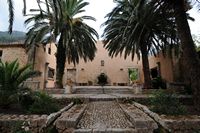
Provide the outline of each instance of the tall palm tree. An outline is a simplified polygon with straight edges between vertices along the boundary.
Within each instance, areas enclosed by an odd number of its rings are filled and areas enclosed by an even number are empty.
[[[187,20],[187,16],[186,12],[187,6],[190,1],[188,0],[156,0],[158,1],[151,0],[159,5],[160,5],[160,9],[170,9],[174,11],[174,15],[177,29],[178,36],[180,40],[181,44],[182,53],[183,65],[189,76],[189,81],[193,90],[194,96],[194,102],[196,106],[197,110],[199,110],[200,112],[200,96],[199,98],[200,92],[200,62],[198,58],[197,54],[195,51],[195,47],[194,43],[192,39],[190,28]]]
[[[125,59],[128,55],[132,54],[132,60],[134,59],[134,55],[137,54],[139,60],[142,55],[143,70],[144,74],[144,88],[151,88],[151,81],[149,68],[148,55],[149,52],[155,55],[157,54],[156,52],[160,50],[165,50],[167,46],[177,44],[177,40],[176,33],[175,29],[170,27],[175,25],[174,20],[170,17],[170,13],[169,9],[167,14],[159,10],[151,8],[151,4],[146,1],[142,6],[138,6],[140,3],[140,1],[134,0],[116,0],[117,5],[106,17],[109,19],[102,25],[106,26],[104,32],[103,36],[105,40],[105,46],[108,51],[111,57],[124,54]]]
[[[45,43],[58,40],[56,44],[57,48],[56,59],[56,84],[58,88],[62,88],[63,86],[62,82],[66,59],[69,63],[78,64],[81,57],[85,61],[89,60],[93,60],[95,55],[96,49],[95,45],[96,41],[95,37],[99,38],[98,37],[98,33],[92,28],[82,21],[86,20],[84,19],[95,20],[92,16],[81,16],[81,13],[86,12],[83,8],[89,4],[89,3],[82,0],[62,0],[58,1],[52,0],[46,0],[46,5],[47,5],[45,9],[41,9],[37,10],[31,10],[38,12],[38,14],[34,14],[28,19],[24,22],[27,24],[33,21],[35,22],[29,29],[29,33],[28,31],[27,36],[26,43],[28,48],[32,47],[35,43],[38,44]]]
[[[188,23],[186,14],[185,9],[185,4],[184,0],[178,0],[173,4],[175,12],[175,17],[177,28],[178,34],[181,41],[181,47],[183,52],[182,57],[183,55],[183,62],[186,69],[190,76],[191,87],[193,88],[194,96],[194,102],[198,110],[200,111],[200,96],[199,98],[200,92],[200,63],[199,59],[195,50],[195,45],[192,39],[190,28]]]

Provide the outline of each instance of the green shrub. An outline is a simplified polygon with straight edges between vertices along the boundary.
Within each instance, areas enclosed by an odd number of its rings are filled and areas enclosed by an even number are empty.
[[[28,130],[25,129],[25,128],[30,126],[29,125],[29,123],[27,122],[16,122],[14,126],[11,127],[11,132],[14,133],[31,133],[31,130],[30,132],[29,127]]]
[[[79,98],[73,98],[72,101],[74,104],[83,104],[84,102],[84,100]]]
[[[158,78],[154,78],[152,81],[152,87],[155,89],[161,89],[159,88],[163,89],[166,89],[166,82],[160,77],[156,77]]]
[[[45,131],[45,133],[58,133],[58,131],[55,126],[50,126],[52,127],[48,127]]]
[[[172,94],[164,92],[164,90],[157,90],[157,91],[153,93],[153,95],[150,99],[151,106],[151,110],[155,112],[160,114],[173,115],[180,115],[185,113],[186,111],[186,110],[182,104],[181,104],[177,98],[178,97],[174,94]]]
[[[58,107],[53,98],[52,98],[48,95],[45,93],[39,92],[35,92],[34,97],[34,101],[32,105],[29,106],[31,107],[27,110],[31,113],[40,114],[49,114],[53,112],[55,112],[59,110]]]
[[[186,85],[184,88],[185,94],[187,94],[192,95],[193,93],[191,86],[192,85]]]
[[[18,63],[16,59],[15,61],[14,61],[10,63],[6,62],[4,64],[1,60],[0,63],[0,106],[7,107],[14,101],[16,102],[18,98],[18,94],[21,93],[21,92],[24,88],[21,86],[24,81],[31,77],[37,76],[41,73],[32,70],[30,65],[25,65],[25,66],[20,68]]]
[[[105,73],[101,73],[97,78],[98,78],[98,84],[103,86],[108,83],[106,74]]]
[[[35,93],[30,90],[28,90],[25,92],[20,94],[19,97],[19,102],[22,108],[26,110],[28,110],[33,103],[34,103],[35,97]]]

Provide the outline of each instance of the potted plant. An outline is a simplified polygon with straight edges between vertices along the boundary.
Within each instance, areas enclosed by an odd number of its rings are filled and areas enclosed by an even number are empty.
[[[97,78],[98,78],[98,84],[102,86],[103,86],[108,83],[107,79],[107,75],[105,73],[101,73]]]
[[[71,79],[67,79],[66,86],[63,88],[65,88],[65,92],[63,93],[68,94],[72,93],[72,91],[73,81]]]

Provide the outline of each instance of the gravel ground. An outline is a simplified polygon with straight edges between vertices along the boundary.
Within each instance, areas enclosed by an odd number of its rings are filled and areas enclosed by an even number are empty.
[[[121,129],[130,128],[134,128],[133,126],[126,117],[121,109],[117,103],[112,101],[101,101],[99,102],[93,102],[89,103],[87,108],[82,118],[78,124],[77,128],[80,129],[98,129],[115,128],[123,128]]]

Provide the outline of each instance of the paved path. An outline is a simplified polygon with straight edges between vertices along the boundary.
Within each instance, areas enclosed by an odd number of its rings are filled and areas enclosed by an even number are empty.
[[[87,108],[82,118],[78,124],[77,128],[82,129],[96,129],[117,128],[123,128],[121,129],[130,128],[134,128],[133,124],[128,121],[130,120],[128,120],[123,112],[116,102],[106,101],[102,101],[104,102],[93,102],[89,103]]]

